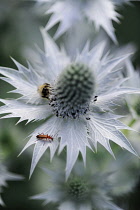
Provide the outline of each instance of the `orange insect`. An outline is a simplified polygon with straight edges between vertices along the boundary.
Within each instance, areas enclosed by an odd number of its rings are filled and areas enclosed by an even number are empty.
[[[42,133],[38,135],[35,137],[39,140],[48,141],[49,142],[53,141],[53,137],[48,135],[49,134],[45,135],[43,134],[45,133]]]

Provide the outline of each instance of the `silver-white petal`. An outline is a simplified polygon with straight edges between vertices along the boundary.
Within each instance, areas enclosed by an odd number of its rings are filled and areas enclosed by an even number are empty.
[[[65,53],[65,52],[60,50],[54,41],[49,35],[46,31],[45,29],[41,29],[42,36],[43,38],[45,54],[43,52],[39,54],[42,56],[43,66],[45,63],[44,71],[46,75],[46,76],[52,84],[53,83],[55,79],[56,80],[58,76],[65,67],[70,63],[70,59],[69,58]]]
[[[53,157],[59,144],[58,140],[60,127],[62,122],[61,123],[61,119],[59,119],[54,116],[52,117],[46,121],[46,122],[36,129],[35,130],[30,136],[31,136],[30,140],[29,140],[23,149],[20,153],[19,155],[21,155],[27,148],[33,144],[35,144],[35,147],[33,153],[31,168],[30,172],[30,176],[31,176],[38,162],[44,153],[49,147],[50,149],[50,159],[52,160]],[[51,136],[53,139],[51,142],[43,140],[38,139],[37,136],[37,135],[42,134]]]
[[[90,132],[94,132],[95,134],[96,141],[100,142],[113,156],[112,150],[111,150],[109,142],[110,140],[114,142],[123,148],[124,148],[133,154],[137,156],[137,154],[135,150],[133,148],[130,143],[127,139],[122,133],[122,132],[118,130],[118,125],[117,126],[113,124],[111,124],[112,120],[111,122],[108,120],[102,120],[102,116],[99,117],[101,117],[100,119],[93,114],[91,114],[90,117],[91,119],[87,122],[87,126]],[[117,122],[116,120],[117,125],[118,124]],[[123,127],[122,124],[121,126]],[[101,113],[100,115],[102,115]]]
[[[79,10],[80,4],[80,2],[79,1],[75,1],[68,0],[64,1],[59,1],[54,4],[47,12],[47,14],[52,13],[53,13],[48,23],[47,24],[46,29],[48,30],[53,27],[56,23],[61,22],[59,27],[58,28],[56,33],[55,36],[56,39],[60,36],[75,24],[75,22],[79,21],[82,17],[81,11]]]
[[[56,188],[54,189],[49,189],[49,192],[45,192],[38,195],[37,195],[30,197],[31,199],[40,200],[44,200],[43,204],[45,205],[49,203],[50,202],[58,202],[61,198],[61,193],[59,189],[58,192]]]
[[[67,149],[67,154],[66,173],[66,179],[68,178],[75,163],[78,157],[80,151],[81,153],[83,158],[84,164],[86,160],[86,147],[89,147],[91,150],[91,147],[88,141],[87,134],[86,126],[84,121],[80,120],[78,120],[68,119],[63,121],[60,133],[60,138],[61,136],[59,151],[60,153],[64,148],[66,145]]]
[[[77,207],[74,202],[70,201],[65,201],[61,203],[58,208],[60,210],[67,210],[65,209],[70,210],[77,210]]]
[[[52,115],[52,110],[50,106],[48,105],[40,105],[26,104],[16,100],[10,100],[0,99],[1,102],[5,104],[5,105],[0,107],[0,114],[3,114],[12,113],[2,117],[1,118],[18,117],[20,117],[20,121],[19,119],[18,123],[25,120],[29,120],[27,121],[29,122],[33,120],[35,121],[45,119],[51,115]]]
[[[140,89],[136,88],[122,87],[118,87],[118,90],[117,88],[113,88],[115,89],[105,94],[99,95],[96,105],[100,107],[104,107],[105,109],[105,106],[110,104],[112,103],[113,105],[113,101],[114,101],[119,97],[125,94],[140,94]]]
[[[37,140],[36,144],[35,145],[33,153],[31,166],[30,170],[30,174],[29,176],[30,178],[37,164],[44,153],[49,147],[50,149],[50,154],[51,152],[50,158],[52,159],[56,151],[56,148],[57,150],[59,144],[57,139],[54,138],[53,141],[49,142],[50,141]]]
[[[112,1],[108,0],[104,1],[105,0],[98,0],[93,1],[91,0],[89,1],[88,1],[86,6],[84,10],[85,14],[89,19],[89,20],[93,21],[97,29],[98,30],[100,26],[106,31],[112,40],[116,43],[117,43],[117,41],[114,32],[114,28],[112,22],[112,20],[119,22],[118,20],[119,14],[115,11],[115,7]]]
[[[21,64],[14,60],[14,61],[18,68],[18,70],[16,70],[9,68],[4,67],[0,67],[0,73],[7,77],[1,77],[1,79],[5,81],[15,87],[16,89],[9,92],[17,93],[21,94],[25,100],[26,99],[29,102],[33,104],[37,104],[42,103],[44,102],[40,96],[40,95],[37,90],[39,86],[47,82],[48,82],[46,78],[39,75],[35,70],[30,67],[30,69],[27,68],[21,65]]]

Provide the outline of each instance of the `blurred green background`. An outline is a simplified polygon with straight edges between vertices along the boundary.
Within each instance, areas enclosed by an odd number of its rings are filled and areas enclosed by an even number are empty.
[[[8,182],[8,187],[4,188],[4,192],[2,193],[2,197],[7,207],[0,207],[0,209],[30,209],[46,209],[50,210],[57,209],[55,205],[51,204],[45,207],[42,206],[40,201],[29,200],[29,197],[38,193],[45,191],[47,184],[44,186],[45,177],[39,167],[37,167],[30,181],[28,179],[31,161],[32,149],[24,152],[21,156],[17,158],[18,155],[27,141],[23,139],[37,126],[33,124],[27,125],[23,122],[15,126],[17,119],[5,119],[0,121],[0,157],[3,163],[7,166],[9,171],[26,176],[25,180],[18,182]],[[12,0],[0,0],[0,66],[4,66],[14,68],[16,68],[10,57],[12,57],[22,64],[26,65],[26,61],[28,57],[27,49],[34,48],[35,44],[36,44],[42,48],[43,44],[40,32],[40,26],[45,26],[48,17],[44,14],[45,10],[45,5],[36,5],[35,1]],[[116,28],[116,35],[121,46],[128,43],[134,43],[137,48],[137,52],[134,58],[134,64],[136,67],[140,67],[140,2],[134,2],[133,6],[125,5],[117,10],[122,15],[121,24],[114,23],[114,27]],[[124,197],[117,197],[116,202],[126,210],[140,210],[140,202],[139,198],[140,194],[140,182],[138,182],[132,192]],[[0,80],[0,98],[14,97],[14,94],[5,94],[14,88],[11,86]],[[43,158],[45,164],[49,163],[49,158],[46,154]]]

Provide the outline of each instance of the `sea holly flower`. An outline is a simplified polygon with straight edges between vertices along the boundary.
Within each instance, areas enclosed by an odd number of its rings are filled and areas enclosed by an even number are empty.
[[[2,114],[11,113],[1,118],[20,117],[19,123],[20,122],[26,119],[28,123],[32,121],[44,120],[44,123],[38,127],[31,133],[29,142],[27,143],[22,152],[30,146],[30,145],[35,144],[32,161],[30,175],[33,173],[34,169],[44,152],[50,147],[50,155],[52,159],[59,145],[59,154],[66,146],[67,150],[66,177],[67,179],[78,157],[79,153],[81,153],[85,164],[86,160],[86,147],[92,150],[97,150],[97,142],[101,143],[114,157],[110,144],[111,140],[123,148],[136,155],[135,151],[125,136],[121,133],[120,129],[130,129],[119,121],[120,116],[114,114],[111,110],[111,106],[116,105],[116,98],[125,94],[133,94],[140,93],[140,89],[126,87],[122,86],[126,79],[121,76],[121,70],[116,67],[129,56],[127,55],[115,58],[111,58],[109,54],[104,54],[105,43],[103,41],[89,50],[89,43],[86,44],[82,51],[78,53],[75,57],[71,58],[67,55],[64,49],[60,50],[51,38],[42,29],[45,50],[45,54],[41,51],[38,52],[42,60],[42,66],[40,63],[40,70],[31,66],[31,65],[27,68],[15,61],[14,61],[18,68],[18,70],[2,67],[0,69],[0,73],[6,76],[1,78],[12,85],[17,88],[11,92],[22,94],[20,98],[14,99],[1,99],[0,101],[6,105],[1,107],[0,112]]]
[[[49,187],[47,187],[47,192],[42,193],[31,197],[31,199],[38,200],[43,200],[43,205],[47,205],[51,202],[57,204],[59,210],[71,209],[76,210],[84,210],[82,209],[90,210],[94,209],[117,210],[122,210],[114,203],[113,202],[112,195],[112,191],[115,186],[114,187],[111,181],[109,180],[112,175],[113,177],[113,173],[104,173],[94,170],[89,167],[87,167],[87,171],[86,169],[85,171],[80,162],[79,162],[75,165],[74,170],[69,179],[66,183],[65,180],[65,176],[64,172],[60,171],[61,166],[58,170],[57,168],[57,173],[54,171],[48,169],[44,169],[45,173],[51,177],[45,181],[47,185],[47,181],[53,185]]]
[[[46,0],[37,0],[37,2],[45,3],[45,1],[49,8],[46,12],[46,14],[51,15],[51,16],[46,26],[47,31],[48,30],[52,28],[52,27],[59,23],[59,25],[56,32],[54,36],[55,39],[59,38],[61,35],[68,31],[72,28],[74,32],[75,28],[76,27],[84,22],[84,20],[87,20],[87,24],[89,24],[91,29],[92,27],[94,32],[95,31],[99,31],[100,28],[103,28],[114,43],[118,43],[117,42],[115,34],[115,30],[112,23],[114,21],[118,23],[120,22],[119,19],[122,16],[116,11],[118,7],[124,3],[129,3],[134,1],[126,0],[75,0],[56,0],[52,1]]]
[[[65,175],[62,169],[64,165],[64,161],[63,154],[60,159],[56,158],[54,159],[53,163],[44,168],[43,169],[45,173],[42,178],[44,180],[45,177],[45,185],[43,184],[43,189],[46,184],[46,191],[40,194],[31,197],[31,199],[42,200],[43,207],[45,204],[47,209],[50,202],[51,203],[55,204],[59,210],[68,209],[78,210],[81,209],[108,209],[116,210],[114,209],[121,209],[113,203],[113,199],[120,197],[126,196],[126,194],[131,193],[136,185],[139,178],[139,159],[124,151],[121,151],[117,149],[116,154],[117,157],[116,160],[111,159],[100,147],[100,149],[93,160],[91,151],[87,153],[87,163],[86,170],[83,166],[82,162],[78,161],[75,165],[71,174],[66,183],[65,179]]]
[[[54,36],[57,40],[61,35],[74,26],[82,23],[86,18],[88,19],[88,23],[93,23],[97,31],[101,27],[105,30],[112,40],[116,43],[116,38],[114,33],[114,29],[112,23],[112,21],[119,22],[118,17],[121,17],[120,16],[116,11],[115,4],[113,1],[107,0],[77,0],[78,1],[72,0],[56,0],[58,1],[53,1],[51,6],[50,7],[46,12],[48,14],[52,14],[46,26],[47,31],[53,27],[53,26],[60,22],[60,24]]]
[[[6,187],[7,185],[7,183],[5,182],[9,181],[13,181],[11,180],[15,181],[22,180],[23,178],[23,176],[12,173],[8,171],[6,167],[2,164],[0,162],[0,205],[3,205],[4,207],[4,203],[1,197],[1,193],[3,192],[3,187]]]

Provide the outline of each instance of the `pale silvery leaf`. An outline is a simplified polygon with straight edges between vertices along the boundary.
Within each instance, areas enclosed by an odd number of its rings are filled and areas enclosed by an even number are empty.
[[[2,77],[2,79],[11,84],[17,89],[13,90],[20,93],[21,97],[15,100],[11,99],[1,99],[1,102],[5,104],[0,110],[0,114],[9,114],[3,117],[20,117],[20,121],[27,120],[27,122],[33,121],[44,120],[43,124],[35,129],[29,137],[30,138],[28,142],[25,146],[22,152],[34,143],[36,148],[34,149],[30,175],[32,174],[36,165],[43,154],[49,147],[50,150],[51,160],[57,150],[60,152],[66,147],[67,151],[66,174],[66,178],[67,180],[80,152],[82,156],[85,165],[86,160],[86,147],[92,150],[94,146],[97,151],[97,141],[101,144],[114,156],[113,152],[110,146],[110,141],[114,142],[123,148],[136,155],[137,155],[129,142],[121,132],[120,129],[130,129],[121,123],[118,116],[113,114],[112,106],[118,101],[121,96],[128,94],[139,94],[140,90],[137,88],[124,87],[125,79],[122,77],[121,70],[118,66],[125,61],[130,54],[124,55],[115,59],[105,52],[105,43],[102,42],[92,48],[88,42],[81,52],[71,58],[65,51],[65,49],[61,50],[59,48],[44,30],[42,28],[42,32],[45,48],[45,53],[39,51],[38,53],[41,58],[40,69],[38,64],[34,63],[34,68],[31,66],[25,68],[16,62],[18,70],[0,67],[0,72],[7,77]],[[33,77],[35,81],[31,81]],[[23,91],[22,88],[22,82],[23,84]]]

